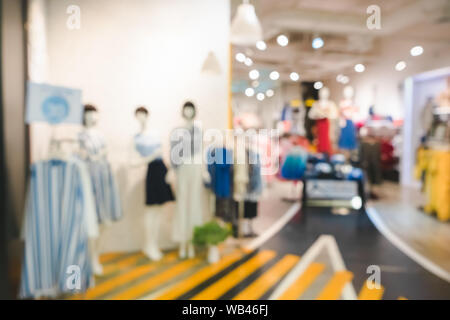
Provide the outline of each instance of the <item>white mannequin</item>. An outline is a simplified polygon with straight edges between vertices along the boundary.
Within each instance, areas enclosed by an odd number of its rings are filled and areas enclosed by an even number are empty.
[[[99,224],[99,238],[90,238],[89,242],[91,257],[93,271],[95,275],[103,275],[103,268],[99,260],[101,245],[101,239],[100,235],[104,230],[104,225]],[[98,111],[87,111],[84,115],[84,124],[83,131],[91,135],[94,134],[99,135],[98,131],[96,128],[98,121]],[[96,161],[103,157],[106,157],[106,147],[101,150],[99,154],[94,156],[92,155],[88,155],[87,150],[80,148],[80,155],[84,160],[89,156],[91,160]]]
[[[333,119],[337,118],[337,112],[335,103],[329,99],[330,95],[330,91],[327,87],[323,87],[319,92],[319,100],[314,103],[310,112],[309,113],[309,117],[314,120],[326,118]]]
[[[352,86],[346,86],[343,91],[343,95],[344,99],[341,101],[340,106],[340,112],[343,118],[344,123],[341,123],[341,126],[345,126],[345,121],[346,119],[353,120],[355,116],[355,115],[358,111],[354,104],[354,90]]]
[[[147,207],[144,216],[145,242],[143,249],[144,254],[150,259],[154,261],[159,261],[163,257],[158,244],[158,240],[161,218],[163,210],[162,205],[152,205]],[[131,163],[132,167],[140,167],[148,164],[162,155],[162,151],[159,147],[152,155],[145,157],[140,156],[140,159],[133,159]],[[144,134],[148,133],[148,114],[144,112],[136,112],[136,118],[140,126],[139,133]]]
[[[173,227],[173,240],[179,243],[179,256],[182,260],[187,257],[192,259],[195,255],[195,249],[192,240],[194,227],[203,224],[203,181],[210,179],[209,174],[205,169],[202,159],[202,147],[203,141],[202,136],[191,136],[190,146],[191,148],[191,158],[181,158],[182,162],[175,161],[176,153],[173,155],[172,166],[174,169],[169,172],[168,176],[176,175],[177,181],[177,204]],[[184,144],[189,141],[184,138],[176,137],[179,129],[185,129],[194,134],[201,134],[195,124],[196,109],[192,103],[188,102],[183,106],[182,115],[184,122],[183,126],[175,129],[171,138],[172,147],[176,148],[176,145],[181,142]],[[176,152],[176,149],[171,150]]]

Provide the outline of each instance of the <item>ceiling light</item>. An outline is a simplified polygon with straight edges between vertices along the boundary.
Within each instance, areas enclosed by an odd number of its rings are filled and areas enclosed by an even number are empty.
[[[256,42],[262,39],[262,28],[255,11],[255,7],[247,2],[249,0],[244,0],[243,4],[239,5],[237,12],[231,24],[231,32],[230,37],[231,43],[235,45],[246,46],[255,45]]]
[[[265,97],[264,93],[258,93],[256,97],[259,101],[263,101]]]
[[[356,64],[354,68],[355,71],[359,73],[360,73],[365,71],[365,66],[362,64]]]
[[[253,63],[252,59],[247,57],[244,62],[245,65],[250,67],[251,65],[252,67]]]
[[[406,62],[404,61],[399,61],[395,66],[395,70],[400,71],[404,70],[406,67]]]
[[[242,53],[237,53],[235,57],[235,59],[239,62],[243,63],[246,59],[246,56]]]
[[[275,71],[272,71],[269,76],[271,80],[274,80],[275,81],[279,79],[280,77],[280,76],[279,72]]]
[[[339,81],[343,84],[345,84],[349,83],[349,77],[347,76],[342,76],[341,81]]]
[[[252,81],[252,87],[256,88],[260,85],[259,81],[255,80],[256,81]]]
[[[293,81],[298,81],[300,77],[298,73],[294,72],[293,71],[290,75],[290,79]]]
[[[273,97],[274,95],[274,91],[272,89],[268,89],[266,92],[266,96],[269,97]]]
[[[424,50],[422,46],[417,46],[413,47],[410,51],[411,56],[419,56],[423,54]]]
[[[245,95],[248,97],[250,97],[254,96],[255,92],[253,88],[247,88],[245,91]]]
[[[315,37],[312,42],[312,47],[315,49],[319,49],[323,47],[324,46],[324,42],[322,38],[320,37]]]
[[[284,47],[288,45],[289,41],[288,37],[285,35],[279,35],[277,38],[277,42],[280,46]]]
[[[342,78],[345,77],[341,74],[340,74],[336,77],[336,81],[338,82],[342,82]]]
[[[259,74],[258,70],[254,69],[255,70],[251,70],[249,73],[249,75],[250,79],[254,80],[258,79],[260,74]]]
[[[256,45],[257,49],[261,50],[262,51],[266,50],[267,48],[267,46],[265,42],[261,40],[257,42]]]
[[[323,88],[323,83],[320,81],[314,83],[314,88],[317,90],[321,90],[319,89]]]

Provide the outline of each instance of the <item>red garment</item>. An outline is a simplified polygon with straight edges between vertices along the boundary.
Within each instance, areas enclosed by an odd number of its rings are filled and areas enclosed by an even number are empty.
[[[317,145],[318,152],[331,154],[332,152],[332,148],[329,135],[329,120],[326,118],[322,119],[320,119],[316,120],[317,133],[318,143],[318,147]]]

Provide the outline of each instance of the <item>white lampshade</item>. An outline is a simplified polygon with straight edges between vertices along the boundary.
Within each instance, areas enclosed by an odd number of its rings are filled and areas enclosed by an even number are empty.
[[[258,41],[262,39],[262,28],[257,16],[253,5],[246,3],[244,3],[238,6],[237,12],[231,24],[231,33],[230,37],[231,43],[235,45],[246,46],[254,46]]]
[[[218,75],[222,72],[220,64],[217,57],[213,51],[210,51],[202,66],[202,73],[206,73],[211,74]]]

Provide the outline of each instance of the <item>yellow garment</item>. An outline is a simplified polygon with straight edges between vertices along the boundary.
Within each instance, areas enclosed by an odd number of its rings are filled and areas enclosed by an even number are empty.
[[[425,193],[427,197],[427,202],[424,208],[425,212],[430,213],[436,213],[439,220],[445,221],[450,220],[450,151],[431,150],[419,149],[415,171],[415,176],[419,178],[424,170],[426,171],[425,180]]]

